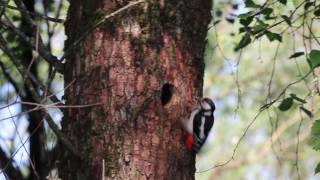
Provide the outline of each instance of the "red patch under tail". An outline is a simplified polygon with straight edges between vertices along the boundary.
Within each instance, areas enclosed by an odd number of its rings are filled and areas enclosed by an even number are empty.
[[[190,134],[188,134],[186,142],[186,144],[188,151],[192,152],[194,141],[193,140],[193,136]]]

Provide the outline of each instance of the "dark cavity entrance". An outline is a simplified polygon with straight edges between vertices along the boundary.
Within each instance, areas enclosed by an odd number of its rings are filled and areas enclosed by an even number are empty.
[[[174,86],[172,84],[168,83],[167,83],[163,85],[161,93],[161,102],[163,106],[169,103],[171,99],[173,94],[173,90]]]

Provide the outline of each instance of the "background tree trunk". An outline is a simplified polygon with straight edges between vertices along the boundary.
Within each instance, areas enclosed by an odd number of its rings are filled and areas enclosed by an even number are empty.
[[[29,163],[30,163],[29,171],[30,173],[28,179],[31,180],[41,179],[45,179],[48,173],[48,167],[46,164],[45,156],[46,158],[47,156],[45,149],[45,142],[44,125],[43,121],[44,115],[41,111],[31,111],[31,109],[35,107],[27,105],[22,105],[23,110],[28,112],[29,123],[28,128],[28,132],[31,136],[30,137]],[[19,48],[21,50],[21,54],[19,54],[21,59],[21,64],[26,67],[30,66],[30,72],[38,78],[38,69],[37,71],[38,62],[34,56],[33,58],[33,53],[31,48],[25,43],[21,40]],[[20,27],[21,31],[25,33],[27,37],[32,37],[36,31],[36,29],[34,29],[30,26],[25,18],[23,18]],[[28,87],[23,88],[25,92],[25,96],[21,96],[22,101],[37,103],[37,102],[32,95],[32,93]],[[26,8],[30,12],[35,12],[34,6],[36,1],[32,0],[23,0],[22,2]],[[35,87],[36,87],[36,84],[31,84]]]
[[[69,136],[75,147],[81,154],[83,160],[75,160],[71,154],[65,153],[61,160],[60,172],[63,179],[86,179],[90,177],[96,179],[101,179],[102,174],[108,179],[194,179],[195,164],[193,156],[185,150],[184,134],[179,121],[187,117],[195,104],[194,97],[199,97],[202,93],[204,61],[203,56],[207,26],[210,21],[211,1],[203,0],[166,1],[162,0],[143,2],[126,9],[106,21],[100,26],[93,30],[84,40],[79,47],[75,48],[67,57],[65,79],[65,86],[71,85],[65,92],[66,101],[68,105],[80,105],[100,103],[102,105],[85,108],[72,108],[66,110],[63,125],[64,132]],[[95,24],[101,18],[127,5],[130,1],[92,0],[70,0],[70,5],[66,27],[67,36],[66,49],[70,48],[75,41],[83,36],[84,32]]]

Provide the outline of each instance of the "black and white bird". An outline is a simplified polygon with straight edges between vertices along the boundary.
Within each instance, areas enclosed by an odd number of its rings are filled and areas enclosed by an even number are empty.
[[[207,98],[202,98],[199,103],[199,107],[192,112],[188,121],[184,121],[184,126],[186,130],[188,133],[187,142],[186,140],[187,149],[192,152],[197,153],[199,152],[202,147],[205,143],[208,136],[213,126],[214,122],[214,116],[213,114],[215,110],[215,105],[213,101],[211,99]]]

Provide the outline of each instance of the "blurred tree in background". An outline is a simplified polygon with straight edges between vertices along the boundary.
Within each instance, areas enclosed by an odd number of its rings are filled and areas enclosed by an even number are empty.
[[[212,12],[213,19],[208,31],[205,58],[206,66],[204,80],[204,95],[212,98],[216,103],[217,109],[215,114],[216,120],[209,142],[197,159],[196,179],[316,179],[320,177],[314,173],[320,171],[319,158],[320,141],[319,104],[320,26],[320,2],[316,0],[248,0],[244,1],[215,0]],[[1,172],[0,179],[44,179],[49,175],[55,178],[59,162],[55,161],[61,152],[57,144],[58,127],[63,114],[56,108],[63,100],[63,79],[58,58],[63,57],[64,23],[69,2],[61,0],[16,0],[5,1],[0,1],[1,30],[0,39],[0,163]],[[41,104],[53,104],[51,108],[41,106]],[[49,116],[39,110],[47,108]],[[66,139],[63,143],[67,148],[70,143]],[[54,56],[44,53],[48,51]]]
[[[0,73],[0,102],[1,106],[0,111],[0,138],[0,154],[1,178],[18,179],[46,179],[50,171],[55,170],[56,166],[56,157],[59,153],[58,146],[56,146],[56,137],[43,119],[48,119],[52,124],[56,126],[54,121],[59,121],[63,115],[55,108],[48,109],[49,116],[42,110],[46,108],[40,105],[44,104],[60,102],[63,86],[62,77],[60,73],[62,66],[57,57],[62,56],[63,44],[64,40],[63,23],[66,16],[67,5],[67,1],[39,0],[19,0],[11,1],[2,0],[0,3],[0,14],[1,18],[0,27]]]

